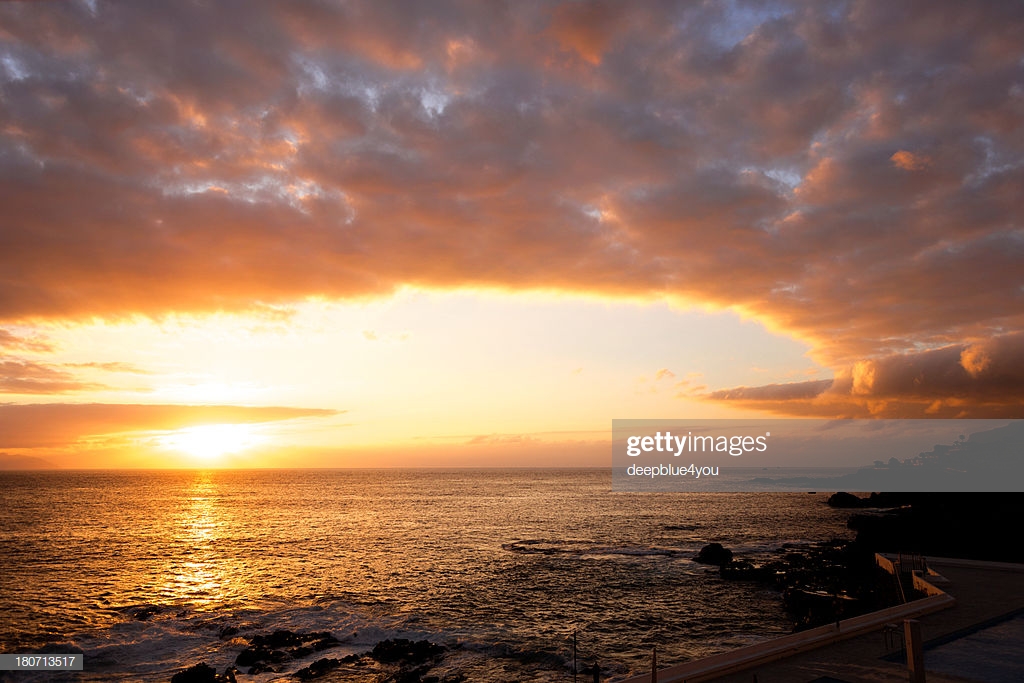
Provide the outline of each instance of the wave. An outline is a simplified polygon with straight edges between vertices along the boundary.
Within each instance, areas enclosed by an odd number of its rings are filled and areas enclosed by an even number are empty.
[[[630,545],[618,546],[601,544],[593,541],[577,540],[528,539],[504,543],[500,546],[506,551],[525,554],[594,556],[655,556],[680,557],[692,555],[693,551],[684,549],[652,546],[638,546]]]

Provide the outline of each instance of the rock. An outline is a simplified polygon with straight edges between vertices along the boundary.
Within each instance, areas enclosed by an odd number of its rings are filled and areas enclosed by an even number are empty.
[[[260,651],[256,648],[249,647],[242,650],[236,657],[235,664],[241,666],[251,666],[262,660],[265,653]]]
[[[288,654],[280,650],[273,650],[261,645],[256,647],[249,647],[244,649],[237,657],[235,663],[240,666],[250,666],[260,662],[271,663],[279,663],[291,658]]]
[[[863,507],[863,502],[858,496],[845,492],[837,492],[828,498],[827,504],[831,507],[838,508],[858,508]]]
[[[332,658],[322,658],[303,668],[296,672],[295,676],[302,680],[310,680],[322,676],[343,664],[341,660]]]
[[[340,645],[340,641],[328,633],[327,636],[314,641],[309,645],[313,650],[318,652],[326,649]]]
[[[411,641],[407,639],[387,639],[376,644],[370,654],[372,658],[382,663],[401,663],[406,665],[417,664],[433,659],[445,651],[444,647],[426,640],[416,641]]]
[[[721,566],[729,563],[732,559],[733,555],[732,551],[724,547],[718,543],[713,543],[705,545],[693,559],[696,563],[709,564]]]
[[[429,667],[425,665],[410,669],[402,668],[390,678],[385,680],[386,683],[425,683],[433,678],[433,683],[437,682],[436,677],[426,675]]]
[[[269,664],[264,662],[258,662],[249,669],[248,674],[251,675],[255,675],[263,673],[278,673],[278,670]]]
[[[239,629],[234,626],[229,625],[222,627],[219,631],[219,639],[227,639],[233,637],[239,633]]]
[[[339,645],[340,641],[328,632],[297,633],[286,630],[277,630],[270,634],[259,634],[250,639],[250,647],[245,648],[237,657],[235,663],[240,666],[253,666],[259,664],[278,663],[291,659],[303,658],[314,652],[318,652]]]
[[[161,609],[159,606],[153,605],[147,605],[134,608],[130,611],[130,613],[133,619],[137,621],[147,621],[153,616],[160,613]]]
[[[235,679],[231,668],[227,669],[223,675],[218,675],[214,668],[203,662],[188,668],[173,675],[171,679],[171,683],[234,683]]]

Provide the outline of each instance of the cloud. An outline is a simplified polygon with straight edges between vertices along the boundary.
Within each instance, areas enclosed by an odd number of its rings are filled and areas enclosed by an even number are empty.
[[[339,413],[332,410],[279,407],[246,407],[223,405],[202,406],[125,404],[80,404],[57,403],[53,404],[0,404],[0,448],[28,448],[65,446],[85,437],[132,432],[159,430],[170,430],[205,424],[219,424],[260,423],[311,417],[327,417]]]
[[[6,360],[0,357],[0,393],[17,394],[57,394],[100,389],[105,387],[101,384],[80,381],[72,374],[58,369],[48,364],[15,360]]]
[[[966,345],[955,345],[912,353],[895,354],[859,362],[839,370],[835,379],[728,389],[711,392],[705,398],[791,414],[894,417],[1022,417],[1024,401],[1024,333],[1014,333]]]
[[[818,396],[832,386],[833,380],[819,380],[792,383],[772,384],[754,387],[740,387],[711,392],[707,397],[713,400],[730,401],[788,401],[813,398]]]
[[[962,349],[960,356],[960,364],[963,368],[972,378],[976,378],[986,373],[991,368],[992,360],[983,345],[975,345]]]
[[[407,332],[381,332],[376,330],[366,329],[361,332],[363,338],[367,341],[375,342],[379,341],[391,343],[406,341],[411,338],[411,334]]]
[[[144,375],[152,373],[133,364],[129,363],[113,361],[115,362],[95,362],[73,363],[64,363],[66,367],[93,369],[101,370],[107,372],[117,372],[133,374],[140,374]]]
[[[924,4],[786,2],[763,7],[666,3],[436,3],[427,17],[419,4],[356,2],[333,6],[248,2],[243,13],[231,4],[96,4],[10,3],[0,7],[0,197],[5,223],[0,261],[0,321],[255,309],[316,297],[385,295],[404,285],[548,290],[677,299],[739,309],[811,344],[814,358],[841,374],[863,362],[857,392],[877,393],[866,381],[887,359],[1018,331],[1024,321],[1024,269],[1022,96],[1019,39],[1024,23],[1019,2]]]
[[[36,338],[29,339],[15,335],[7,330],[0,328],[0,348],[5,348],[25,351],[38,352],[50,352],[54,350],[52,345]]]
[[[534,445],[540,443],[540,440],[535,436],[527,434],[489,434],[485,435],[479,435],[472,437],[465,442],[465,445],[476,446],[487,445],[491,446],[498,445]]]
[[[911,152],[904,150],[899,150],[892,155],[890,159],[895,166],[906,171],[916,171],[924,169],[930,164],[930,160],[927,156],[917,155]]]
[[[49,363],[28,361],[13,357],[0,355],[0,394],[61,394],[109,389],[105,384],[87,381],[63,368],[144,375],[151,373],[132,364],[121,362],[107,362]],[[31,341],[24,343],[19,340],[14,348],[27,348],[33,350],[52,350],[51,346]]]
[[[595,2],[563,4],[557,7],[553,13],[550,31],[555,40],[565,49],[571,51],[591,65],[599,64],[616,30],[628,16],[628,10],[620,4],[599,1]]]

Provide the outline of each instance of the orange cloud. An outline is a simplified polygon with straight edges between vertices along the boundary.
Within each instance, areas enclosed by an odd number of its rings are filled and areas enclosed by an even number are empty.
[[[60,394],[109,389],[108,385],[83,380],[79,376],[65,368],[92,370],[114,373],[127,373],[141,375],[150,373],[129,363],[111,362],[48,363],[28,361],[10,356],[0,356],[0,394]],[[35,351],[53,351],[52,347],[41,342],[18,340],[9,346]]]
[[[0,348],[4,348],[27,351],[38,352],[49,352],[54,350],[53,346],[41,340],[34,338],[31,339],[18,336],[4,329],[0,328]]]
[[[960,365],[973,377],[977,377],[984,373],[992,365],[992,360],[982,345],[973,345],[962,350],[960,357]]]
[[[536,445],[541,442],[537,437],[527,434],[489,434],[487,435],[478,435],[471,438],[464,443],[467,445],[475,446],[486,445]]]
[[[578,53],[580,57],[592,65],[599,63],[617,25],[621,25],[625,8],[617,3],[595,2],[562,4],[554,13],[551,29],[556,40],[562,45]]]
[[[272,407],[113,404],[0,404],[0,448],[21,448],[62,447],[73,443],[82,438],[93,436],[156,430],[170,430],[199,425],[227,423],[260,423],[308,417],[324,417],[339,414],[332,410]]]
[[[47,364],[14,360],[4,360],[0,357],[0,394],[57,394],[102,389],[105,385],[80,381],[72,374]]]
[[[930,165],[930,160],[927,156],[915,154],[905,150],[899,150],[890,157],[893,164],[899,168],[908,171],[916,171],[921,170]]]
[[[78,368],[95,369],[107,372],[117,372],[135,374],[151,374],[151,373],[130,363],[120,362],[94,362],[72,363],[65,363],[64,366]]]
[[[826,391],[833,384],[832,379],[780,384],[772,384],[755,387],[740,387],[712,392],[706,396],[712,400],[754,402],[759,401],[790,401],[814,398]]]
[[[966,346],[950,346],[921,352],[899,353],[858,362],[851,367],[839,368],[835,380],[811,381],[719,390],[705,395],[709,400],[733,402],[748,407],[787,414],[841,417],[936,417],[1019,418],[1024,416],[1024,334],[1014,333]]]
[[[877,402],[892,359],[1017,331],[1024,327],[1023,146],[1019,134],[1017,45],[1024,21],[1014,3],[948,3],[932,9],[938,20],[907,25],[896,6],[836,8],[822,4],[780,3],[770,18],[754,19],[725,5],[591,3],[442,5],[426,17],[416,5],[355,2],[329,6],[250,2],[244,15],[222,5],[105,5],[101,21],[79,5],[50,2],[1,6],[0,199],[5,216],[0,255],[0,322],[253,309],[315,297],[339,298],[388,294],[401,287],[532,289],[694,301],[739,309],[811,344],[813,358],[832,367],[852,395]],[[962,373],[987,372],[982,356],[970,350],[956,363]],[[40,367],[11,370],[15,382],[43,381]]]

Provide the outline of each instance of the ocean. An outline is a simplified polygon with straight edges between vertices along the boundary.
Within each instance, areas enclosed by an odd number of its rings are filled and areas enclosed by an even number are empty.
[[[169,681],[174,672],[203,661],[223,672],[254,635],[284,628],[296,632],[329,631],[342,645],[240,680],[275,681],[321,657],[366,652],[385,638],[427,639],[450,649],[430,673],[440,680],[495,681],[572,681],[574,633],[579,668],[598,662],[603,678],[647,670],[653,646],[663,666],[788,633],[793,629],[777,593],[751,584],[720,581],[715,570],[690,560],[703,545],[718,541],[740,556],[769,554],[784,544],[848,537],[845,512],[825,505],[826,493],[613,493],[610,470],[392,470],[59,471],[0,473],[0,652],[82,652],[84,674],[0,674],[2,680],[104,680]],[[321,679],[329,681],[377,680],[369,672],[341,669]]]

